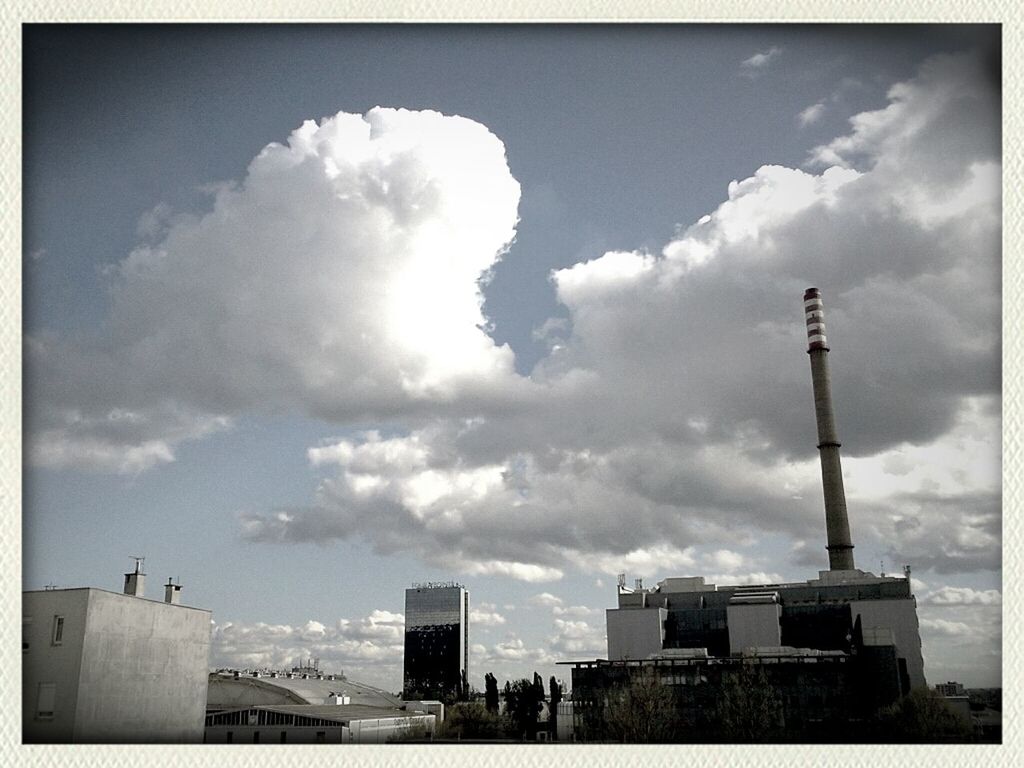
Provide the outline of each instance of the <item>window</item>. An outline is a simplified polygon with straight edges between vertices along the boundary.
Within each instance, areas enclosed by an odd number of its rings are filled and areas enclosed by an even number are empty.
[[[37,708],[36,718],[43,720],[52,720],[54,716],[56,693],[56,683],[39,683],[37,691]]]
[[[326,731],[316,731],[316,743],[326,743]]]
[[[52,643],[54,645],[61,645],[62,643],[64,620],[64,616],[55,615],[53,620]]]

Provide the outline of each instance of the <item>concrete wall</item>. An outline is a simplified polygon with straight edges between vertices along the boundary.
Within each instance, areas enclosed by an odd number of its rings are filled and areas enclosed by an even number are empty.
[[[664,625],[668,612],[664,608],[630,609],[607,609],[606,618],[608,649],[608,660],[635,659],[643,659],[662,650],[664,639]]]
[[[55,676],[61,711],[50,724],[33,718],[35,702],[25,709],[26,740],[54,742],[100,743],[186,743],[202,741],[206,699],[210,637],[210,612],[91,588],[24,593],[25,616],[30,617],[34,639],[25,655],[23,697],[31,701],[39,681]],[[46,646],[33,653],[44,629],[48,638],[53,614],[65,610],[64,642],[60,647]]]
[[[860,616],[862,629],[887,628],[892,630],[899,657],[905,658],[911,687],[927,687],[925,679],[919,627],[915,598],[904,599],[851,601],[851,612],[853,620]]]
[[[556,722],[557,736],[558,741],[563,742],[571,742],[574,737],[574,705],[572,701],[561,701],[557,706],[557,718]]]
[[[781,607],[778,603],[761,603],[759,604],[739,604],[727,606],[727,622],[730,650],[731,654],[740,654],[745,648],[760,647],[776,647],[781,645],[781,629],[780,625]]]
[[[70,742],[73,736],[89,595],[90,589],[83,589],[23,592],[23,689],[22,693],[23,739],[27,742]],[[55,685],[55,707],[53,717],[38,717],[37,707],[40,685]],[[53,625],[55,616],[63,616],[63,636],[60,645],[54,645],[52,639]]]
[[[427,733],[434,733],[436,719],[434,715],[413,715],[397,717],[371,718],[353,720],[347,725],[324,726],[266,725],[257,726],[233,725],[207,726],[204,741],[208,743],[230,743],[240,744],[359,743],[385,743],[400,739],[409,734],[410,729],[421,728]]]
[[[211,744],[233,743],[238,744],[278,744],[282,743],[295,744],[328,743],[337,744],[349,741],[347,734],[348,728],[339,724],[335,726],[245,726],[237,725],[206,727],[204,742]],[[318,733],[323,733],[322,738],[318,738]],[[258,742],[254,740],[258,732]],[[281,733],[285,733],[283,743]]]
[[[386,743],[393,740],[398,740],[421,731],[428,733],[433,733],[436,720],[435,715],[418,715],[412,714],[407,716],[352,720],[347,728],[346,740],[355,743]]]

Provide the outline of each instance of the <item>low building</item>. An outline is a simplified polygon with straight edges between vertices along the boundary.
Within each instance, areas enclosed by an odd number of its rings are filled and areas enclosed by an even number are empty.
[[[936,692],[940,695],[945,697],[962,696],[967,695],[963,685],[954,681],[948,681],[945,683],[939,683],[934,686]]]
[[[436,701],[405,701],[384,690],[348,679],[345,675],[325,673],[311,666],[290,671],[262,670],[220,670],[210,674],[204,740],[208,743],[380,743],[413,738],[431,738],[443,716],[443,705]]]
[[[429,739],[435,731],[436,715],[419,712],[408,712],[397,708],[347,704],[327,705],[296,704],[292,705],[266,705],[225,710],[206,715],[205,742],[213,743],[384,743],[406,739]]]
[[[180,605],[180,585],[168,584],[164,603],[142,597],[143,575],[137,567],[135,573],[126,575],[126,593],[118,593],[92,587],[23,592],[23,739],[29,743],[199,743],[203,736],[211,630],[211,611]]]
[[[208,674],[207,712],[253,706],[307,704],[305,705],[348,704],[390,708],[401,708],[405,704],[400,698],[384,690],[348,679],[342,674],[330,674],[317,671],[295,672],[268,670],[222,670]]]

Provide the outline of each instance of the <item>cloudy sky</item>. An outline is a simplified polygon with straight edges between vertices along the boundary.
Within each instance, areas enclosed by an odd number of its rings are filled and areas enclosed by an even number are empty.
[[[806,580],[828,565],[802,300],[806,286],[821,288],[827,313],[835,403],[857,566],[875,573],[913,567],[928,680],[997,686],[1001,679],[1000,319],[1001,159],[998,27],[906,26],[403,26],[27,27],[25,34],[25,436],[24,585],[119,587],[133,555],[145,555],[152,598],[171,575],[184,585],[185,602],[214,611],[214,665],[284,665],[311,654],[330,670],[397,691],[401,684],[404,589],[415,581],[459,579],[473,595],[471,680],[569,673],[554,662],[604,656],[604,609],[614,606],[616,573],[651,584],[667,576],[702,575],[717,583]]]

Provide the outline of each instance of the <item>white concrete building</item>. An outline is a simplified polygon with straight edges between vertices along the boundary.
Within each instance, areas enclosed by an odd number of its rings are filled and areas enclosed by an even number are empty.
[[[211,611],[141,598],[141,579],[134,579],[129,586],[135,594],[123,594],[90,587],[23,592],[23,740],[30,743],[189,743],[202,741],[206,703]],[[178,596],[178,589],[167,590]]]

